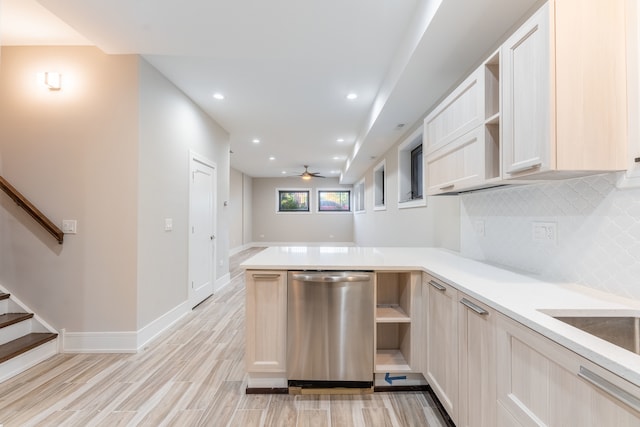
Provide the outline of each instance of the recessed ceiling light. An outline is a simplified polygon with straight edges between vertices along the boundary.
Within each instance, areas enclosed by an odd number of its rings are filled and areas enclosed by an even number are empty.
[[[357,99],[358,95],[357,94],[352,92],[352,93],[347,94],[346,98],[349,100],[353,100]]]
[[[214,99],[220,100],[224,100],[224,98],[225,98],[223,94],[219,93],[214,93],[213,96]]]
[[[335,156],[334,155],[333,160],[339,160],[342,158],[339,156]]]
[[[340,143],[345,141],[344,138],[338,138],[337,141],[338,142]]]
[[[260,143],[260,139],[255,138],[256,139],[254,139],[251,141],[255,144],[259,144]]]
[[[270,160],[275,160],[275,157],[274,156],[270,156],[269,159]]]
[[[286,174],[287,172],[286,171],[282,171],[281,174]]]

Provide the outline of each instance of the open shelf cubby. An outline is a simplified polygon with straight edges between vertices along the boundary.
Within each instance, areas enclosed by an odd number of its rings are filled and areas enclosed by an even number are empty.
[[[410,322],[410,306],[411,298],[410,273],[400,272],[386,273],[378,273],[376,281],[377,285],[376,296],[376,322]]]
[[[377,331],[376,368],[376,372],[386,372],[411,371],[409,358],[410,352],[411,340],[410,323],[379,323],[376,325]]]
[[[485,119],[488,119],[500,112],[500,61],[499,52],[497,52],[485,62]]]
[[[412,274],[408,272],[378,272],[376,278],[376,372],[405,372],[410,371],[412,314],[411,305],[412,295]]]

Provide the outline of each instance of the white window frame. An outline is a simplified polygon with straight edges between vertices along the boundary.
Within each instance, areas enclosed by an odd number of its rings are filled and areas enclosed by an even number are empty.
[[[374,208],[373,206],[374,211],[381,211],[386,210],[388,188],[387,184],[386,159],[384,159],[373,168],[373,180]]]
[[[285,187],[280,188],[275,188],[275,210],[276,214],[291,215],[307,215],[313,213],[313,193],[312,188],[305,188]],[[299,192],[304,191],[308,192],[309,196],[309,211],[279,211],[280,203],[279,194],[281,191],[292,192]]]
[[[427,205],[426,186],[426,163],[424,153],[425,146],[423,142],[423,128],[419,127],[402,142],[398,147],[398,208],[401,209],[407,208],[422,207]],[[421,199],[408,199],[404,197],[411,193],[411,154],[413,150],[421,144],[423,148],[422,163],[422,189],[423,194]]]
[[[352,201],[353,205],[353,213],[358,214],[366,212],[365,183],[365,179],[364,177],[354,185],[353,190]],[[360,204],[362,207],[362,209],[359,209]]]
[[[354,202],[354,193],[353,188],[349,187],[345,187],[341,188],[316,188],[316,196],[317,204],[316,212],[320,214],[329,214],[333,215],[340,214],[353,214]],[[320,192],[343,192],[348,191],[350,194],[350,211],[329,211],[331,210],[321,211],[320,208]]]

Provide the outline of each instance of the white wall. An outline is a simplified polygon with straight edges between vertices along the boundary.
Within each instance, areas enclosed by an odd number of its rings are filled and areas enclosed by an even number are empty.
[[[92,47],[4,47],[0,75],[0,173],[60,227],[62,219],[77,219],[78,234],[65,236],[64,244],[60,245],[7,197],[0,192],[0,283],[56,328],[65,328],[69,331],[131,331],[136,329],[137,220],[138,110],[138,59],[132,55],[108,56]],[[46,71],[62,72],[62,90],[53,92],[37,83],[36,74]]]
[[[138,212],[138,328],[142,327],[188,299],[189,174],[190,150],[214,162],[217,170],[217,189],[216,278],[223,278],[229,271],[228,261],[229,247],[229,208],[224,206],[224,201],[229,201],[229,134],[207,115],[151,65],[140,58],[140,133],[138,183],[139,187]],[[173,219],[173,231],[168,232],[164,230],[165,217]]]
[[[215,161],[218,173],[217,240],[216,275],[221,281],[228,275],[229,233],[228,211],[222,203],[229,198],[229,153],[228,134],[147,62],[135,55],[106,55],[93,47],[3,47],[0,75],[0,172],[59,226],[63,219],[78,219],[78,234],[65,236],[64,244],[60,245],[4,194],[0,194],[0,283],[53,326],[68,332],[135,332],[184,303],[188,297],[188,248],[189,150]],[[36,73],[54,69],[62,73],[62,91],[51,92],[36,82]],[[164,218],[173,218],[174,231],[164,232]]]
[[[250,245],[252,241],[252,178],[235,169],[231,168],[230,181],[230,249],[231,253],[236,253]]]
[[[378,246],[441,247],[453,250],[458,250],[460,237],[459,206],[458,196],[447,196],[427,197],[427,206],[402,209],[398,209],[398,146],[402,139],[382,156],[372,162],[372,167],[365,173],[365,212],[354,214],[354,241],[359,246]],[[373,176],[373,168],[380,163],[382,159],[386,159],[385,171],[386,179],[386,210],[374,211]]]
[[[242,219],[243,223],[243,245],[249,245],[253,240],[253,220],[252,222],[253,214],[253,178],[243,174],[243,215]]]
[[[461,253],[466,256],[519,269],[551,281],[565,283],[575,283],[640,301],[640,189],[618,190],[615,185],[618,175],[613,173],[583,178],[490,190],[461,196]],[[557,224],[557,244],[533,242],[532,223],[534,222],[551,222]],[[484,221],[485,237],[478,236],[473,228],[477,221]]]
[[[252,178],[252,224],[253,232],[252,241],[258,243],[306,243],[353,244],[353,213],[317,213],[317,190],[322,188],[333,189],[345,189],[352,190],[351,186],[343,186],[338,184],[338,180],[334,178],[314,179],[307,181],[297,178]],[[310,213],[277,213],[277,188],[292,190],[306,188],[311,189],[312,204]]]

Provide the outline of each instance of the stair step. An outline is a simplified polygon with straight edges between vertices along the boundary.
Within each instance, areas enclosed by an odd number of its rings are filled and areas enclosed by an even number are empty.
[[[0,315],[0,329],[20,322],[29,319],[33,317],[33,313],[8,313]]]
[[[0,300],[8,299],[10,296],[11,295],[6,293],[0,292]]]
[[[56,338],[58,334],[52,333],[31,333],[2,345],[0,345],[0,364],[8,360],[26,352],[38,346]]]

